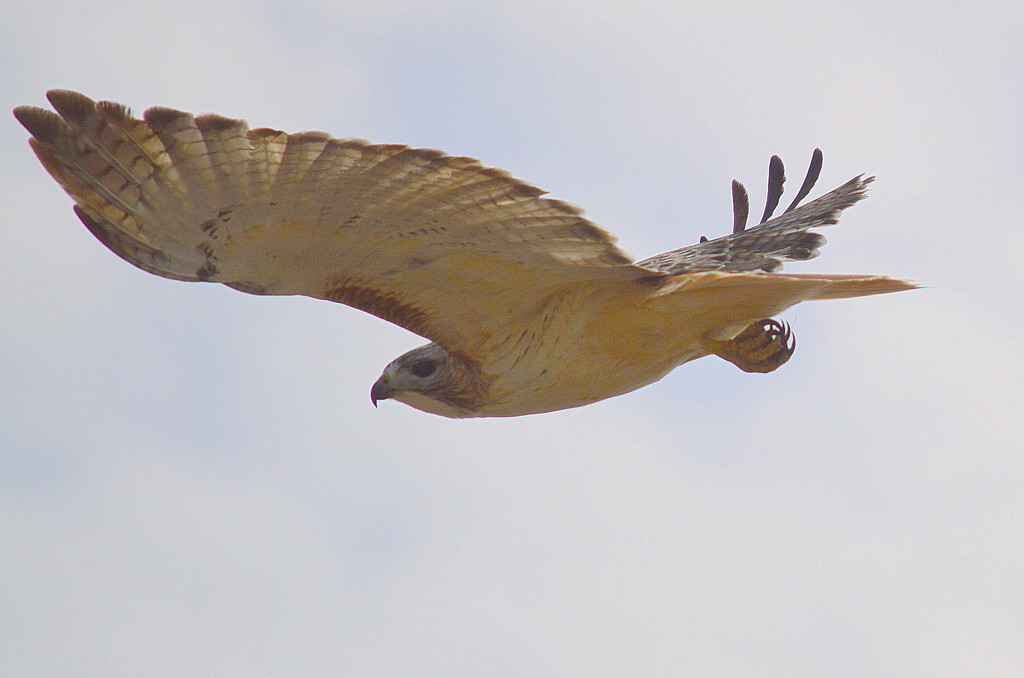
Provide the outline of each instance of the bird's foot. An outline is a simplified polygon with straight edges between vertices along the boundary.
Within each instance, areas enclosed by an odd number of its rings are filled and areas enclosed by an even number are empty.
[[[795,339],[788,324],[769,318],[754,322],[732,339],[727,341],[708,341],[711,352],[732,363],[745,372],[766,373],[776,370],[788,361],[795,351]]]

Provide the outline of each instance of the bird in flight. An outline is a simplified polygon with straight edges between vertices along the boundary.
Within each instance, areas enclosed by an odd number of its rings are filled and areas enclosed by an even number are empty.
[[[766,209],[759,224],[746,229],[749,202],[743,185],[733,181],[734,232],[636,262],[617,247],[613,236],[584,217],[581,209],[477,160],[428,149],[335,138],[321,132],[288,133],[266,128],[250,129],[243,120],[154,106],[136,119],[125,106],[54,89],[46,94],[55,111],[24,105],[13,110],[43,166],[75,201],[74,211],[92,234],[114,253],[142,270],[174,280],[215,282],[256,295],[303,295],[349,305],[391,322],[432,341],[391,361],[370,391],[373,403],[390,398],[427,412],[450,417],[507,417],[573,408],[629,392],[661,379],[680,364],[716,354],[747,372],[769,373],[787,362],[796,348],[791,329],[773,317],[801,301],[845,298],[908,290],[913,283],[877,275],[782,274],[782,262],[814,258],[826,239],[812,230],[836,223],[841,212],[863,198],[872,177],[860,176],[801,206],[821,171],[821,153],[816,149],[806,178],[788,209],[773,218],[785,178],[781,160],[771,158]]]

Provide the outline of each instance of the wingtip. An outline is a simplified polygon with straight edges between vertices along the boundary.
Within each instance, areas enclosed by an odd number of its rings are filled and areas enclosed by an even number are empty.
[[[46,110],[36,106],[26,105],[18,105],[11,111],[18,122],[28,129],[34,120],[42,112]]]
[[[96,102],[90,98],[78,92],[64,89],[51,89],[46,94],[47,98],[56,111],[63,117],[70,121],[77,121],[82,120],[93,114],[96,108]]]
[[[34,106],[17,106],[13,111],[14,116],[23,127],[34,137],[43,143],[52,141],[66,130],[66,124],[61,116],[47,109]]]

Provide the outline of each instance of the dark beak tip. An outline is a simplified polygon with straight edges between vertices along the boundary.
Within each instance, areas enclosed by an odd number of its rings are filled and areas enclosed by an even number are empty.
[[[379,381],[371,387],[370,399],[374,407],[377,407],[379,401],[389,399],[393,393],[392,389],[387,385]]]

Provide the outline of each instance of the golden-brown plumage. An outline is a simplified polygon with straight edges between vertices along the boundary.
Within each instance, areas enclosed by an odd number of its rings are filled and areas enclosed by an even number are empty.
[[[575,407],[633,390],[658,379],[688,360],[716,353],[751,371],[771,370],[786,361],[763,347],[778,339],[746,329],[802,300],[858,296],[910,289],[912,284],[879,276],[804,276],[772,274],[784,261],[814,257],[824,238],[808,229],[835,223],[841,211],[863,197],[869,179],[858,178],[814,201],[786,213],[744,232],[746,195],[737,192],[737,226],[733,234],[636,263],[615,246],[613,236],[583,217],[578,207],[544,197],[541,190],[470,158],[448,156],[440,151],[333,138],[319,131],[294,134],[265,129],[251,130],[240,120],[152,107],[138,121],[122,105],[91,100],[74,92],[55,90],[47,94],[56,111],[20,106],[14,113],[34,137],[29,141],[45,167],[75,200],[75,211],[92,233],[112,251],[143,270],[175,280],[219,282],[250,294],[299,294],[343,303],[382,317],[435,342],[394,360],[374,389],[374,399],[396,398],[423,410],[449,416],[511,416]],[[781,194],[781,161],[774,190]],[[810,172],[801,195],[814,183]]]

